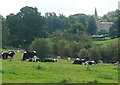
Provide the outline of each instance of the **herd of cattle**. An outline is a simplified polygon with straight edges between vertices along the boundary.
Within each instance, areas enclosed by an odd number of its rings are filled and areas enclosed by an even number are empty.
[[[44,60],[37,58],[37,54],[36,51],[25,51],[23,54],[23,59],[22,57],[21,61],[36,62],[57,62],[57,60],[55,59],[44,59]],[[84,59],[82,59],[76,58],[73,63],[74,64],[87,65],[94,65],[97,63],[94,61],[87,61]],[[8,59],[12,60],[15,54],[15,52],[13,51],[9,51],[7,52],[3,52],[0,57],[0,58],[6,60],[4,59]],[[110,63],[113,63],[111,64],[117,63],[119,63],[114,61]],[[103,63],[101,60],[100,63]],[[59,58],[61,57],[59,56],[58,56]],[[67,59],[70,60],[70,58]]]

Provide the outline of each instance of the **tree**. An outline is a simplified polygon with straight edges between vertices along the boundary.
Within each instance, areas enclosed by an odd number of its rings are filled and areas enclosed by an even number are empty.
[[[47,39],[42,38],[38,38],[40,39],[35,39],[37,40],[33,41],[30,47],[31,50],[35,50],[37,52],[37,56],[42,59],[46,59],[44,58],[48,57],[52,55],[52,43],[50,39],[46,38]]]
[[[87,15],[83,14],[75,14],[68,17],[68,18],[71,25],[75,24],[76,23],[82,23],[80,24],[84,25],[85,28],[87,28]]]
[[[67,43],[67,41],[65,40],[59,40],[58,43],[58,56],[59,54],[62,58],[65,57],[65,47]]]
[[[83,48],[85,49],[81,49],[79,53],[78,52],[78,57],[82,59],[82,58],[88,60],[89,60],[89,56],[88,58],[89,53],[87,49]]]
[[[116,37],[120,37],[120,31],[119,33],[120,27],[120,11],[118,10],[117,9],[114,13],[114,15],[117,15],[115,17],[111,17],[113,21],[114,24],[112,26],[109,31],[109,33],[110,37],[114,37],[112,38]]]
[[[87,32],[88,34],[92,34],[92,35],[96,33],[97,31],[97,24],[93,16],[88,16],[88,23]]]
[[[95,60],[93,61],[100,62],[98,61],[102,59],[102,58],[99,52],[99,49],[94,47],[89,49],[89,52],[88,56],[90,60]]]
[[[59,30],[63,31],[65,29],[69,27],[69,22],[68,18],[63,15],[64,14],[59,14],[59,16],[55,15],[57,14],[53,12],[54,13],[47,12],[45,15],[45,17],[47,21],[47,26],[50,34],[53,32],[57,31],[55,30]]]
[[[9,31],[10,29],[11,39],[11,45],[15,47],[19,47],[20,44],[23,48],[28,48],[28,47],[34,39],[36,37],[40,37],[42,38],[47,37],[47,32],[45,24],[46,24],[45,18],[41,16],[42,15],[38,12],[37,8],[29,7],[27,6],[20,9],[20,13],[19,11],[16,15],[14,14],[10,14],[8,17],[7,15],[6,22],[8,25]]]

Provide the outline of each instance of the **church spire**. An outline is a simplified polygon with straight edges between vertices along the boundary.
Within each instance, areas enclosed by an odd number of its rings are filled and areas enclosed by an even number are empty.
[[[97,18],[97,10],[95,6],[95,15]]]
[[[96,6],[95,8],[95,17],[98,17],[97,12]]]

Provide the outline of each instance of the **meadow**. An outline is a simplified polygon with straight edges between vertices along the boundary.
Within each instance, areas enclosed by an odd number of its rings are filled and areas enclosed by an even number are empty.
[[[57,63],[53,63],[47,62],[48,63],[40,62],[25,62],[19,60],[22,58],[22,53],[16,53],[16,54],[13,61],[6,60],[2,60],[2,69],[0,70],[0,74],[2,74],[2,82],[5,83],[118,83],[118,66],[115,66],[111,64],[99,64],[90,66],[88,65],[78,65],[72,64],[73,60],[58,60],[58,62]]]
[[[95,46],[99,46],[107,44],[112,42],[115,41],[117,42],[120,41],[120,38],[114,38],[116,39],[112,39],[104,41],[93,41],[93,45]]]

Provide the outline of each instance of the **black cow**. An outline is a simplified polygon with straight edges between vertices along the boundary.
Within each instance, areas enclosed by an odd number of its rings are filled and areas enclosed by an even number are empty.
[[[33,58],[35,55],[36,57],[36,51],[25,51],[23,55],[23,58],[20,60],[25,61],[26,59]]]
[[[81,64],[81,65],[85,63],[86,60],[84,59],[78,60],[80,59],[75,59],[77,60],[74,60],[73,64]]]
[[[95,65],[97,63],[94,61],[87,61],[86,60],[85,65]]]
[[[9,59],[7,58],[12,59],[15,54],[14,51],[11,51],[7,52],[3,52],[2,55],[2,59]]]
[[[45,59],[44,62],[57,62],[57,60],[53,59]]]

